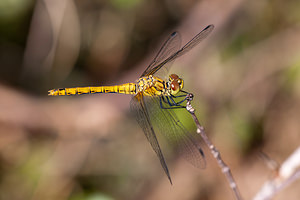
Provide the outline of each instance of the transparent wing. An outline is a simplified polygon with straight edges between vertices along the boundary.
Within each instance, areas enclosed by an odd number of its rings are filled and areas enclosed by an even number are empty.
[[[137,121],[141,127],[147,139],[151,145],[153,149],[157,155],[164,170],[170,182],[172,183],[168,168],[163,155],[156,136],[150,120],[150,118],[148,114],[148,109],[152,109],[150,108],[145,106],[144,97],[141,93],[140,93],[135,96],[132,99],[130,103],[130,107],[132,112],[135,116]]]
[[[153,74],[157,73],[160,69],[168,63],[173,61],[177,58],[183,55],[193,48],[197,45],[211,33],[214,27],[214,25],[209,25],[199,33],[185,45],[180,49],[176,52],[172,54],[164,60],[160,62],[157,63],[157,65],[151,67],[151,69],[148,69],[147,67],[146,73],[144,72],[142,76],[145,74]],[[165,70],[169,70],[167,66]]]
[[[154,59],[146,69],[140,77],[150,75],[150,73],[153,69],[154,68],[162,63],[165,59],[174,54],[174,53],[178,51],[181,45],[181,37],[179,33],[177,32],[173,32],[165,42],[162,46],[158,53]],[[165,75],[168,71],[172,63],[173,62],[167,62],[169,63],[165,63],[163,72],[162,72],[161,76]]]
[[[166,137],[167,141],[173,146],[174,146],[181,156],[195,166],[199,168],[205,168],[206,164],[203,152],[201,148],[201,137],[196,133],[189,132],[183,125],[179,120],[173,110],[174,109],[161,109],[159,97],[149,97],[145,96],[144,99],[145,105],[149,112],[149,115],[155,129],[158,132]],[[164,104],[163,107],[165,108],[170,107],[169,104]]]

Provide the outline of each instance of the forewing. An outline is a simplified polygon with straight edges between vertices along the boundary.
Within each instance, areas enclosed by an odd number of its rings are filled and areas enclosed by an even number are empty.
[[[158,66],[162,67],[163,65],[160,65],[164,60],[172,55],[179,50],[179,49],[181,45],[181,37],[179,33],[177,32],[173,32],[165,42],[160,49],[158,53],[154,59],[146,69],[140,77],[150,75],[152,74],[150,72],[154,70],[152,69]],[[161,73],[161,77],[167,74],[172,62],[167,62],[169,63],[164,63],[164,68],[162,69]]]
[[[156,136],[149,117],[148,110],[152,108],[150,108],[146,107],[144,100],[144,96],[140,93],[137,94],[137,95],[133,97],[131,101],[130,106],[132,112],[136,118],[137,121],[141,127],[147,139],[151,145],[153,149],[157,155],[164,170],[167,176],[171,183],[172,183],[168,168],[163,155]]]
[[[160,70],[160,68],[164,66],[164,65],[173,61],[177,58],[183,55],[200,43],[203,40],[211,33],[214,27],[214,25],[209,25],[199,33],[178,51],[172,54],[164,60],[160,62],[154,67],[150,70],[147,70],[147,73],[150,74],[154,74]]]
[[[193,132],[189,132],[183,125],[178,118],[172,109],[161,109],[159,98],[161,97],[150,98],[145,97],[145,101],[146,106],[151,104],[151,110],[149,110],[150,117],[153,121],[153,126],[159,130],[160,134],[164,135],[169,143],[177,149],[180,155],[188,161],[195,166],[199,168],[205,168],[206,164],[203,152],[201,148],[201,138],[198,134]],[[168,108],[168,104],[164,104],[164,108]]]

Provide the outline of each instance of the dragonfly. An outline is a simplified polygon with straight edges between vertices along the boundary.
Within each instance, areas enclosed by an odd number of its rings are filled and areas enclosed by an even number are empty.
[[[171,145],[175,147],[179,154],[193,165],[199,168],[205,168],[206,164],[204,154],[201,148],[201,138],[197,133],[189,132],[175,114],[174,109],[185,108],[184,104],[187,100],[187,92],[183,90],[184,82],[177,74],[172,74],[168,75],[171,64],[177,58],[188,52],[206,38],[214,29],[214,25],[209,25],[201,31],[181,48],[181,35],[177,32],[173,32],[164,43],[155,57],[136,82],[110,86],[101,86],[81,87],[53,89],[48,91],[48,96],[82,95],[80,94],[113,93],[129,94],[133,95],[132,99],[130,103],[130,108],[147,139],[159,159],[161,165],[171,184],[172,182],[170,174],[156,134],[159,133],[163,135]]]

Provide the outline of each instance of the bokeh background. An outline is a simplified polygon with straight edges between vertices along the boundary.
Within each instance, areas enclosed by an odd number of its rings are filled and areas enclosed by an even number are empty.
[[[20,200],[26,199],[87,200],[136,199],[233,199],[233,195],[223,175],[208,149],[204,146],[207,162],[206,170],[197,169],[176,155],[170,146],[161,141],[173,181],[171,186],[142,131],[129,112],[130,96],[113,94],[66,97],[47,97],[47,90],[54,88],[97,85],[108,85],[135,81],[154,57],[164,40],[175,30],[181,33],[182,45],[209,24],[215,24],[215,29],[209,37],[189,53],[174,62],[170,72],[179,74],[185,79],[185,89],[195,94],[193,105],[202,124],[213,142],[220,151],[223,158],[230,167],[244,198],[251,199],[266,181],[273,177],[275,173],[259,155],[263,152],[280,165],[300,144],[300,0],[251,1],[241,0],[202,0],[84,0],[0,0],[0,199]],[[298,199],[300,195],[299,180],[276,195],[275,199]]]

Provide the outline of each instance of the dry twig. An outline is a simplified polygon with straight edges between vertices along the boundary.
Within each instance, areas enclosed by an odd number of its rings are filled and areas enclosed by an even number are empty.
[[[241,200],[242,198],[239,191],[236,183],[233,177],[230,169],[225,163],[222,159],[220,153],[212,143],[206,135],[204,127],[202,126],[201,125],[198,119],[195,114],[195,109],[191,106],[191,102],[193,98],[193,94],[189,93],[188,95],[187,93],[187,103],[186,107],[187,111],[191,114],[194,121],[197,127],[197,133],[201,136],[205,143],[209,148],[210,149],[212,154],[217,161],[218,164],[228,181],[230,187],[234,193],[235,197],[237,200]]]
[[[300,154],[300,147],[298,147],[288,159],[283,163],[278,171],[278,175],[274,178],[273,179],[268,181],[263,185],[261,189],[256,195],[253,199],[256,200],[265,200],[270,199],[276,194],[283,189],[289,185],[294,181],[300,178],[300,158],[299,160]]]

